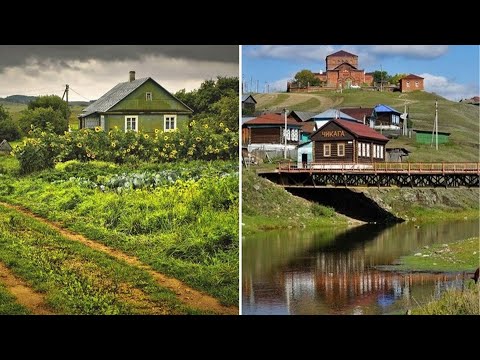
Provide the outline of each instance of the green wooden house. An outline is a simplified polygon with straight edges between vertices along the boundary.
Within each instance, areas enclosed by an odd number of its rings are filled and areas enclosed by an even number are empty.
[[[130,71],[129,81],[117,85],[93,103],[86,107],[79,116],[79,128],[92,128],[99,127],[104,130],[108,131],[116,127],[125,131],[140,131],[148,133],[154,133],[156,129],[164,131],[170,131],[188,126],[189,120],[193,112],[190,108],[150,77],[135,79],[135,71]]]

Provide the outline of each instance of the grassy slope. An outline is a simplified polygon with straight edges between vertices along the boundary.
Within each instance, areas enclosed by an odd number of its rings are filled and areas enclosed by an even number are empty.
[[[21,111],[27,109],[27,105],[23,104],[15,103],[3,100],[0,100],[0,105],[3,105],[5,109],[9,112],[14,120],[18,121],[21,115]],[[77,105],[70,105],[71,115],[69,119],[69,123],[72,129],[78,129],[78,122],[77,115],[80,114],[84,107]]]
[[[425,92],[399,93],[349,90],[342,93],[328,92],[309,94],[258,94],[254,96],[257,101],[257,109],[281,110],[286,107],[290,110],[313,111],[323,111],[332,106],[337,108],[346,107],[371,107],[380,103],[394,107],[403,113],[405,101],[409,103],[410,116],[414,128],[432,130],[435,113],[435,99],[438,99],[439,131],[451,132],[450,144],[440,145],[438,151],[432,151],[430,145],[417,145],[414,138],[401,137],[388,143],[388,147],[405,147],[412,151],[408,161],[479,161],[479,107],[467,104],[453,102],[431,93]]]
[[[29,314],[28,309],[17,303],[13,295],[10,294],[2,283],[0,283],[0,315],[25,315]]]
[[[256,175],[255,170],[243,170],[242,179],[242,221],[245,225],[243,229],[243,233],[248,233],[261,230],[292,227],[323,226],[337,225],[344,226],[348,223],[344,218],[336,215],[332,209],[309,202],[301,198],[292,195],[282,188],[273,184],[267,180]]]

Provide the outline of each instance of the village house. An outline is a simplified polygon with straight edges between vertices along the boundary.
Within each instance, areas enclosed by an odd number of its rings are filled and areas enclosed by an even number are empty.
[[[249,116],[254,115],[257,102],[251,94],[247,94],[242,96],[242,116]]]
[[[283,150],[284,146],[285,118],[285,114],[273,113],[267,113],[246,122],[242,125],[242,140],[243,144],[248,146],[248,150],[251,151],[256,149],[269,150]],[[287,149],[292,150],[299,144],[302,124],[290,117],[287,117],[287,130],[286,134],[287,142]]]
[[[193,112],[190,108],[150,77],[135,79],[135,71],[130,71],[128,82],[119,83],[104,95],[84,109],[79,116],[79,129],[99,127],[103,130],[107,131],[116,127],[124,131],[141,131],[153,134],[155,130],[170,131],[188,126],[189,120]]]
[[[385,145],[390,140],[366,125],[356,122],[338,119],[334,119],[329,122],[311,136],[313,160],[314,163],[344,163],[367,164],[378,162],[385,162]]]
[[[339,111],[351,117],[364,124],[369,125],[373,112],[374,108],[367,108],[360,107],[356,108],[343,108],[339,109]]]
[[[400,92],[408,92],[418,90],[424,90],[424,78],[413,74],[409,74],[409,75],[402,78],[401,78],[399,82],[400,86],[399,85]]]

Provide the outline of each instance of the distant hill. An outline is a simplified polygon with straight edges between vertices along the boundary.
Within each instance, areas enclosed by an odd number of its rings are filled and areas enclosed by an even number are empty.
[[[16,95],[12,95],[4,98],[0,98],[0,100],[4,100],[8,102],[22,104],[29,104],[29,103],[37,98],[36,96]]]

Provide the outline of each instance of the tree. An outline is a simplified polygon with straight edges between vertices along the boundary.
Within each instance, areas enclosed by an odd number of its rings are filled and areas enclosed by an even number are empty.
[[[21,134],[18,125],[14,122],[9,113],[6,109],[5,110],[1,104],[0,107],[0,142],[4,140],[11,141],[17,140],[21,138]]]
[[[35,99],[28,104],[28,109],[33,110],[40,108],[45,108],[45,109],[50,107],[54,110],[59,111],[61,115],[65,120],[66,124],[70,116],[71,112],[66,102],[62,100],[59,96],[55,95],[47,95],[45,96],[40,96]]]
[[[238,121],[239,115],[238,96],[225,96],[211,106],[211,109],[216,118],[218,123],[222,122],[225,126],[234,131],[238,130]]]
[[[46,128],[47,123],[50,123],[53,128],[53,131],[58,134],[62,134],[68,129],[68,125],[61,112],[54,109],[50,107],[46,108],[38,107],[40,108],[30,109],[24,110],[20,119],[20,126],[22,130],[26,133],[31,129],[31,125],[44,129]]]
[[[408,75],[409,74],[402,73],[398,73],[396,74],[390,78],[390,82],[391,84],[395,84],[399,83],[400,79]]]
[[[316,86],[320,85],[320,79],[316,78],[314,74],[309,70],[305,69],[296,73],[294,78],[295,82],[299,87]]]
[[[389,82],[390,78],[390,77],[386,71],[382,71],[376,70],[378,71],[373,72],[373,75],[374,83],[378,83],[382,82],[384,83]]]

